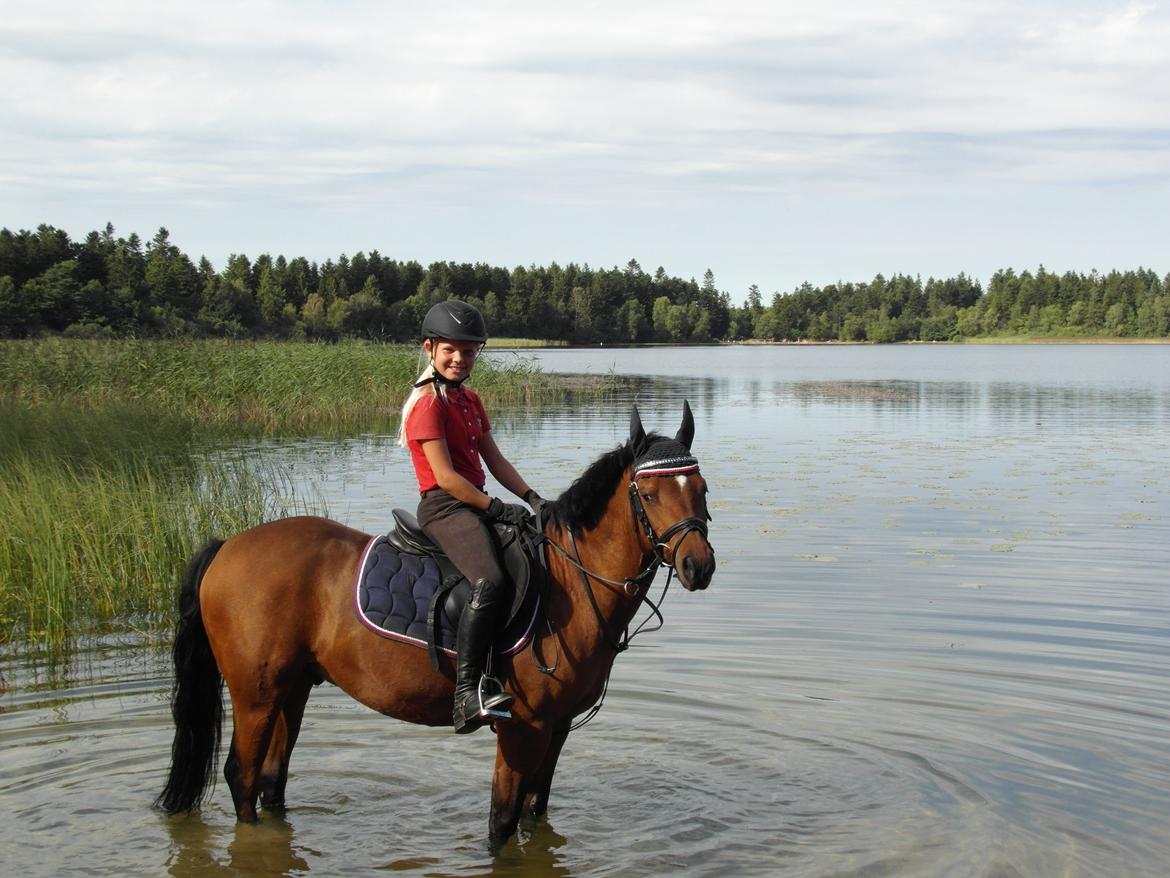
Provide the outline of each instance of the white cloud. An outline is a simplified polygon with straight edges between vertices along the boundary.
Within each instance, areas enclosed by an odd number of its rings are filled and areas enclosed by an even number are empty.
[[[92,2],[9,9],[0,25],[0,77],[23,85],[0,96],[6,131],[0,143],[0,198],[30,207],[67,204],[71,193],[164,202],[169,210],[216,205],[242,210],[260,200],[320,205],[414,205],[420,216],[438,200],[475,212],[515,197],[554,216],[561,205],[732,204],[740,194],[791,200],[846,190],[895,198],[912,188],[1104,184],[1170,181],[1170,12],[1163,3],[1036,2],[870,2],[592,3],[559,7],[545,3],[211,2],[195,5]]]
[[[1080,14],[1060,23],[1050,37],[1054,49],[1074,64],[1127,69],[1147,69],[1153,72],[1166,70],[1166,46],[1170,31],[1165,10],[1159,10],[1154,3],[1126,3],[1105,10]]]

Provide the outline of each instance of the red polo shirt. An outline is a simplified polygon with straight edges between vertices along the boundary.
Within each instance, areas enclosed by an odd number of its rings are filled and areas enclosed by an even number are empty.
[[[446,401],[436,395],[427,395],[418,400],[409,415],[406,426],[406,436],[419,487],[420,494],[439,486],[421,445],[424,440],[445,438],[454,470],[481,490],[486,481],[479,450],[481,439],[492,427],[477,393],[462,387],[448,389]]]

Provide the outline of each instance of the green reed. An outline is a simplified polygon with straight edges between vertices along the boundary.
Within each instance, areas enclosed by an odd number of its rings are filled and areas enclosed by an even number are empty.
[[[32,403],[67,400],[89,405],[144,404],[211,427],[266,433],[345,431],[395,420],[403,400],[421,366],[416,346],[393,346],[353,341],[336,344],[194,340],[165,341],[149,340],[96,341],[45,339],[26,341],[0,341],[0,396]],[[561,380],[541,374],[531,360],[515,354],[496,365],[486,359],[477,364],[473,385],[490,405],[497,406],[564,398]]]
[[[297,499],[282,474],[255,461],[217,462],[197,446],[194,426],[174,414],[120,403],[98,408],[60,402],[35,404],[0,400],[0,642],[16,640],[61,648],[76,636],[92,633],[111,623],[149,625],[173,614],[174,586],[186,560],[208,536],[229,534],[281,515],[325,509]]]

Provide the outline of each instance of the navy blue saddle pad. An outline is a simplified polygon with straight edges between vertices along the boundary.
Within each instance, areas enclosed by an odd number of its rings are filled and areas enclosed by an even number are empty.
[[[467,580],[452,573],[447,559],[403,549],[395,546],[387,536],[374,536],[367,545],[357,572],[355,591],[355,609],[360,620],[368,629],[381,636],[426,648],[431,648],[429,621],[433,621],[434,646],[449,656],[454,656],[458,618],[470,590]],[[522,651],[531,637],[537,617],[538,605],[537,589],[526,589],[527,594],[519,613],[513,613],[504,631],[496,636],[497,651],[506,656]],[[443,605],[436,605],[437,594]]]

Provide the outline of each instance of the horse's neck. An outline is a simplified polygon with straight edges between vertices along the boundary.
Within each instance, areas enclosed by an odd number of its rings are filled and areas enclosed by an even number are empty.
[[[581,564],[587,571],[612,582],[607,583],[592,578],[590,582],[599,610],[616,631],[623,630],[640,606],[640,599],[615,583],[623,583],[637,576],[645,570],[650,560],[644,549],[640,532],[623,482],[608,504],[606,511],[597,527],[577,534],[575,540]],[[577,602],[588,602],[580,587],[582,578],[577,570],[569,570],[573,584],[569,590]]]

